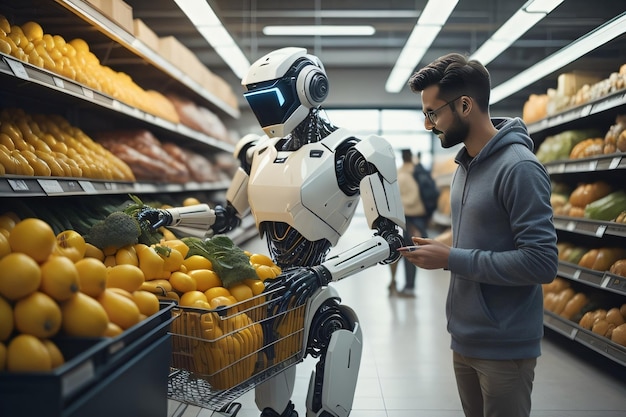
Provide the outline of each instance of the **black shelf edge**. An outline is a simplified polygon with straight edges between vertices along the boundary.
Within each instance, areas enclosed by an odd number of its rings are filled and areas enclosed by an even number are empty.
[[[39,177],[26,177],[7,175],[0,178],[0,197],[54,196],[87,195],[104,195],[134,193],[140,194],[161,193],[173,193],[202,190],[207,191],[216,190],[222,190],[228,187],[227,183],[222,181],[205,183],[189,182],[184,184],[162,183],[113,181],[79,178]]]
[[[557,274],[559,277],[582,283],[588,286],[608,291],[622,295],[626,295],[626,277],[622,277],[617,275],[612,274],[607,271],[597,271],[582,267],[576,264],[563,261],[559,261]]]
[[[616,153],[603,155],[571,160],[552,161],[545,164],[546,169],[549,174],[557,174],[580,173],[619,170],[626,169],[626,153],[618,152]]]
[[[567,337],[573,341],[577,342],[597,352],[623,366],[626,366],[626,348],[613,342],[609,339],[582,328],[573,322],[563,318],[549,311],[544,311],[544,326],[545,326]]]
[[[562,216],[559,215],[555,216],[553,221],[556,229],[560,230],[598,238],[601,238],[605,236],[626,237],[626,224],[616,223],[617,222],[595,220],[577,217]]]

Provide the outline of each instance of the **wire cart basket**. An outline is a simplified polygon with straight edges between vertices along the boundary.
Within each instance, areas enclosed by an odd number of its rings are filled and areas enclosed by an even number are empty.
[[[304,330],[304,320],[306,304],[297,305],[291,300],[284,300],[285,290],[280,287],[238,303],[214,310],[210,310],[181,306],[174,306],[173,314],[176,318],[171,325],[172,343],[172,371],[168,380],[168,398],[184,403],[214,410],[220,410],[260,383],[303,360],[305,355]]]

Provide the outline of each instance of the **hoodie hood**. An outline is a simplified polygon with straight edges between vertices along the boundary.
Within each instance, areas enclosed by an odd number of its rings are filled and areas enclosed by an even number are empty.
[[[534,148],[534,144],[528,133],[527,127],[520,118],[492,118],[491,121],[498,131],[496,135],[492,137],[489,141],[474,159],[475,163],[487,159],[491,155],[503,148],[515,144],[520,144],[526,147],[532,152]],[[467,151],[465,147],[457,154],[457,162],[461,161],[466,157]]]

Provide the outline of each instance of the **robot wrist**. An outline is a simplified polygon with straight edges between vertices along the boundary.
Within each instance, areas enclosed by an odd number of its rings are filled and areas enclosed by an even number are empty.
[[[312,267],[311,268],[311,269],[315,274],[320,284],[320,285],[325,286],[332,281],[332,275],[328,269],[322,265],[317,265]]]

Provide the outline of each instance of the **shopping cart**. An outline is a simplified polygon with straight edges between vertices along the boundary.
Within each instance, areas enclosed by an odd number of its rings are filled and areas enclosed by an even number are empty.
[[[235,417],[240,407],[234,400],[269,378],[302,361],[306,353],[304,329],[306,303],[296,305],[296,299],[285,299],[292,296],[282,286],[241,302],[215,310],[210,310],[181,306],[174,307],[172,314],[176,317],[171,326],[172,342],[172,355],[171,372],[168,381],[168,398],[185,404],[213,410],[219,415]]]

